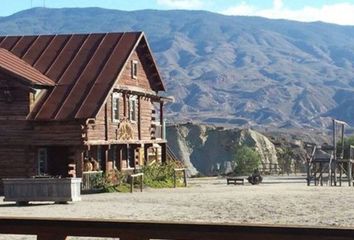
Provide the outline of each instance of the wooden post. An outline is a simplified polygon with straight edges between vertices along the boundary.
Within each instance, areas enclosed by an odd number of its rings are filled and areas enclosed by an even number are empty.
[[[75,157],[75,161],[76,167],[75,169],[76,173],[76,177],[82,177],[83,171],[83,166],[85,150],[80,148],[76,150],[74,155]]]
[[[342,163],[338,164],[339,170],[339,175],[340,173],[339,178],[339,186],[342,186],[342,180],[343,168],[343,164],[345,163],[341,162]]]
[[[176,170],[174,170],[174,177],[173,175],[174,179],[174,188],[178,187],[177,186],[177,178],[176,180],[177,176],[176,178],[177,173],[176,175]]]
[[[307,186],[310,186],[311,177],[310,174],[310,161],[308,160],[306,165],[307,169]]]
[[[183,172],[184,174],[184,184],[186,188],[187,186],[187,179],[186,170],[185,168]]]
[[[127,98],[126,100],[127,96],[124,92],[123,94],[123,111],[124,117],[127,117]]]
[[[178,168],[174,169],[174,176],[173,174],[174,182],[174,188],[178,187],[177,186],[177,172],[183,172],[183,176],[184,186],[187,187],[187,178],[186,169],[184,168]]]
[[[131,183],[130,189],[131,193],[133,193],[134,187],[134,178],[139,177],[140,179],[140,191],[143,192],[143,175],[145,174],[141,173],[136,173],[138,174],[134,174],[130,175]]]
[[[352,186],[352,161],[353,160],[349,159],[348,164],[348,172],[347,170],[348,174],[348,185],[351,186]]]
[[[135,177],[131,176],[131,187],[130,192],[133,193],[134,185],[134,178]]]
[[[162,163],[166,163],[167,159],[167,154],[166,147],[167,149],[166,143],[159,144],[161,145],[161,161]]]
[[[318,185],[317,178],[317,163],[315,163],[313,164],[314,168],[314,185],[317,186]]]
[[[123,145],[118,145],[118,154],[119,168],[117,168],[121,171],[123,167],[122,168],[123,164],[122,166],[123,162],[122,164],[123,160]]]
[[[352,161],[353,157],[353,152],[354,148],[351,144],[349,147],[349,154],[348,169],[348,185],[351,186],[352,186],[352,169],[353,163],[352,165],[353,161],[352,163],[353,159]]]
[[[333,119],[333,153],[334,151],[333,155],[334,155],[332,163],[330,167],[330,172],[331,184],[332,186],[332,166],[334,166],[333,172],[334,172],[333,180],[334,182],[334,186],[336,186],[337,182],[337,152],[336,133],[336,121],[337,120]]]
[[[108,172],[110,170],[109,167],[109,162],[108,164],[109,156],[109,150],[110,146],[108,144],[107,147],[106,145],[104,149],[104,153],[105,167],[104,172]]]
[[[321,161],[320,164],[320,176],[319,174],[320,181],[320,185],[323,186],[323,173],[322,166],[323,168],[322,163]]]
[[[163,123],[163,117],[164,119],[163,110],[163,104],[164,104],[161,100],[160,105],[160,124],[162,127]]]

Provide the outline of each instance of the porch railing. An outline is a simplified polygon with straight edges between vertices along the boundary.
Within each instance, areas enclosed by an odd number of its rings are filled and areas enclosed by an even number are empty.
[[[67,236],[97,237],[118,238],[122,240],[165,239],[194,240],[194,239],[213,240],[233,240],[238,239],[257,240],[261,239],[274,240],[303,240],[308,239],[315,240],[332,239],[346,240],[353,239],[354,233],[354,228],[313,227],[295,226],[248,225],[221,224],[182,223],[129,221],[73,219],[47,219],[39,218],[35,219],[23,218],[6,218],[2,217],[0,220],[0,234],[14,234],[37,235],[37,239],[44,240],[65,240]]]

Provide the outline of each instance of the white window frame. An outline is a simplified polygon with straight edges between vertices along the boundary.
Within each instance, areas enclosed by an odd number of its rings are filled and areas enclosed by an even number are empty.
[[[48,172],[47,171],[48,155],[47,148],[38,148],[37,155],[37,174],[40,175],[44,175]],[[43,156],[43,160],[42,158]]]
[[[112,122],[114,122],[118,123],[120,121],[119,117],[120,115],[119,106],[121,97],[121,93],[115,92],[113,92],[112,97]]]
[[[137,105],[138,101],[137,96],[130,96],[129,99],[129,120],[132,122],[136,122],[137,120]]]
[[[132,79],[137,79],[138,71],[138,61],[136,60],[132,60],[131,63],[131,75]]]

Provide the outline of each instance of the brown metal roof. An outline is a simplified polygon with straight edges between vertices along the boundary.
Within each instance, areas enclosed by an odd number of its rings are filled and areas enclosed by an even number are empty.
[[[0,48],[6,49],[23,62],[26,62],[28,66],[55,82],[55,86],[51,90],[47,91],[45,98],[38,105],[29,117],[30,119],[41,120],[59,120],[92,118],[96,116],[99,110],[113,86],[119,74],[123,69],[126,62],[129,58],[131,54],[141,42],[146,43],[146,40],[142,32],[129,32],[127,33],[110,33],[88,34],[56,35],[26,36],[16,36],[0,37]],[[158,83],[155,90],[159,91],[164,89],[158,70],[155,68]],[[21,68],[14,67],[13,71],[21,71]],[[146,49],[152,58],[150,50],[147,46]]]
[[[32,85],[37,85],[54,86],[55,84],[54,82],[37,70],[7,50],[0,48],[0,70],[6,73],[24,81]]]

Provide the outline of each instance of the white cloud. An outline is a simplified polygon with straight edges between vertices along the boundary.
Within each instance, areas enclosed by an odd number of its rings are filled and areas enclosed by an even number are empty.
[[[170,8],[179,9],[198,9],[202,8],[204,4],[203,3],[201,0],[157,0],[157,4],[163,6]]]
[[[229,8],[221,12],[222,14],[229,15],[254,16],[258,16],[275,19],[287,19],[306,22],[319,21],[344,25],[354,25],[354,4],[349,3],[345,3],[327,4],[320,7],[312,7],[306,6],[300,9],[290,9],[285,7],[282,0],[273,0],[273,7],[266,9],[260,9],[254,6],[249,5],[244,2],[238,5]]]

